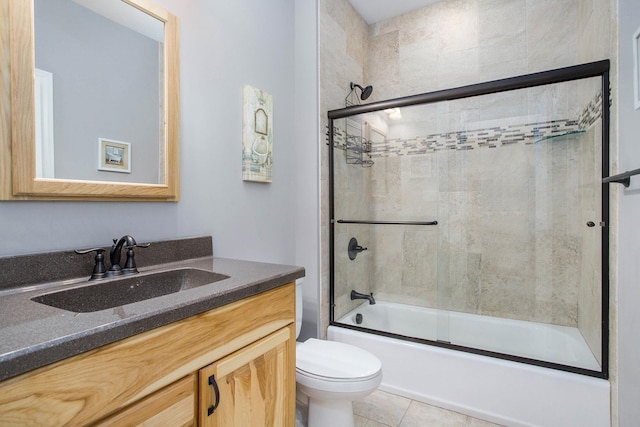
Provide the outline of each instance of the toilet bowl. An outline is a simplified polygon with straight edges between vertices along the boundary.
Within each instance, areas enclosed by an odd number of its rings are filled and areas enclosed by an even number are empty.
[[[362,349],[348,344],[311,338],[303,342],[296,343],[296,374],[297,392],[308,398],[308,427],[354,427],[352,401],[363,398],[373,392],[380,385],[382,378],[381,362],[377,357]],[[297,333],[299,334],[302,315],[301,284],[296,287],[296,318]]]

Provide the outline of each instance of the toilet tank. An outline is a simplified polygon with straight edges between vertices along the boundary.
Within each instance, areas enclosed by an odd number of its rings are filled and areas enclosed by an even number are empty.
[[[303,280],[299,279],[296,283],[296,339],[299,335],[301,330],[303,310],[302,293],[302,286]]]

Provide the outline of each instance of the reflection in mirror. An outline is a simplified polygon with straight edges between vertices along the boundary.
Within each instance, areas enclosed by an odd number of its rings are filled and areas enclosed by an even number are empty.
[[[53,74],[36,68],[35,71],[35,121],[36,153],[36,176],[40,178],[54,178],[55,159],[53,125]]]
[[[97,0],[34,0],[34,15],[36,84],[36,177],[41,178],[164,184],[164,134],[163,130],[164,68],[164,23],[124,2]],[[98,142],[102,139],[127,143],[129,148],[128,156],[114,156]],[[123,164],[126,158],[130,159],[130,164]]]

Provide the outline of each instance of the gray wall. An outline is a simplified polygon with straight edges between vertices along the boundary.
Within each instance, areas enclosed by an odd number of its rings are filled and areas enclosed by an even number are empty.
[[[208,0],[155,0],[161,5],[179,17],[181,30],[181,201],[177,203],[73,202],[0,202],[0,256],[79,248],[109,244],[112,238],[130,233],[140,241],[199,235],[213,235],[215,256],[305,266],[307,276],[304,283],[305,319],[302,336],[316,336],[317,320],[319,260],[318,139],[317,36],[317,7],[315,1],[273,0],[235,0],[231,2],[212,2]],[[243,183],[241,165],[242,86],[250,83],[274,96],[274,165],[273,184]]]
[[[640,177],[633,177],[629,188],[623,191],[619,186],[620,195],[619,199],[618,296],[618,407],[619,425],[624,427],[637,425],[640,415],[640,365],[639,361],[640,347],[640,311],[638,307],[640,300],[640,226],[638,222],[640,218]],[[632,35],[640,26],[640,3],[636,0],[619,0],[619,45],[618,49],[619,65],[619,85],[617,90],[619,143],[619,172],[640,168],[640,110],[634,110],[633,91]]]
[[[109,243],[111,239],[129,232],[139,241],[198,235],[213,235],[216,256],[292,264],[296,263],[296,226],[297,192],[316,189],[316,180],[296,184],[296,145],[293,121],[296,113],[294,94],[294,0],[213,2],[206,0],[155,0],[181,18],[181,78],[182,88],[181,201],[177,203],[35,202],[0,202],[0,256],[85,247]],[[251,84],[272,94],[274,99],[274,174],[272,185],[242,182],[241,163],[242,89],[244,84]]]
[[[319,109],[318,72],[318,6],[316,0],[297,0],[295,4],[296,23],[295,28],[295,99],[296,107],[295,116],[296,164],[295,177],[296,207],[295,211],[296,231],[296,264],[305,267],[306,271],[303,288],[303,322],[300,339],[319,336],[319,323],[320,243],[319,155],[320,149],[318,138],[319,133],[318,122]]]
[[[307,276],[304,283],[305,319],[302,336],[315,336],[317,332],[319,233],[318,167],[317,14],[315,1],[273,0],[235,0],[231,2],[212,2],[208,0],[155,0],[161,5],[179,17],[181,29],[181,201],[177,203],[31,202],[0,202],[0,256],[109,244],[112,238],[130,233],[140,241],[213,234],[215,256],[305,266]],[[244,84],[250,84],[274,95],[274,167],[273,184],[243,183],[241,167],[242,90]]]
[[[95,13],[70,0],[38,0],[34,2],[35,28],[36,67],[53,73],[53,88],[55,147],[55,178],[129,182],[158,183],[160,138],[159,83],[160,48],[158,42]],[[131,143],[131,174],[117,173],[98,170],[98,137]]]

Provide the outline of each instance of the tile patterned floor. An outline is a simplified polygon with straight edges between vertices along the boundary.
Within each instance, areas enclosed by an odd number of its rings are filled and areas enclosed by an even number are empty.
[[[369,396],[359,401],[354,402],[355,427],[463,427],[467,426],[476,427],[500,427],[498,425],[458,413],[378,390]]]

